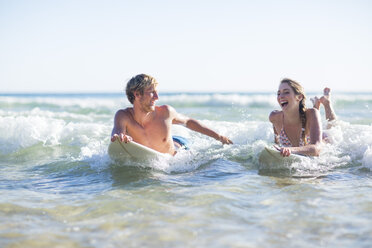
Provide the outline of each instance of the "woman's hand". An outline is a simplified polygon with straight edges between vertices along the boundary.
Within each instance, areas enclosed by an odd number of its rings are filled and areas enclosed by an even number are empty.
[[[274,145],[274,148],[278,150],[283,157],[286,157],[290,156],[292,152],[291,153],[291,148],[289,147],[281,147]]]

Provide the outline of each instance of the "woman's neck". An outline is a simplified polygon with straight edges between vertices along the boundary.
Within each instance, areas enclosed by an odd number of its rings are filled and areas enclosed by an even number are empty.
[[[300,114],[298,110],[293,110],[295,111],[283,111],[283,118],[284,118],[283,122],[285,121],[286,124],[297,124],[301,122]]]

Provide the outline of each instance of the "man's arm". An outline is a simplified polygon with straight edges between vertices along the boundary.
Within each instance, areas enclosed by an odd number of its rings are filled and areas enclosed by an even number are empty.
[[[114,121],[114,125],[111,136],[111,141],[114,142],[118,137],[120,141],[123,142],[127,143],[133,140],[131,136],[126,135],[127,118],[125,110],[120,110],[115,114]]]
[[[192,130],[203,134],[211,137],[219,141],[223,144],[233,144],[233,142],[228,138],[217,133],[211,129],[199,122],[199,121],[180,114],[176,112],[174,108],[168,106],[171,114],[173,118],[172,120],[172,124],[179,124],[183,125]]]

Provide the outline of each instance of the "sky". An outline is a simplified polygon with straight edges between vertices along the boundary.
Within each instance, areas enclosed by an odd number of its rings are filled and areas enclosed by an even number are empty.
[[[311,1],[269,0],[179,0],[93,1],[65,0],[61,1],[37,0],[0,0],[0,92],[6,93],[51,92],[55,93],[82,92],[123,92],[126,82],[136,74],[145,73],[155,77],[159,83],[159,90],[163,92],[276,92],[281,78],[288,77],[299,81],[307,91],[321,91],[325,85],[336,91],[372,92],[372,0],[315,0]]]

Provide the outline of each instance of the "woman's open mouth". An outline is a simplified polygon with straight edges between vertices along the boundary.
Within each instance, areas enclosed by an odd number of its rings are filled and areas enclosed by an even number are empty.
[[[281,101],[280,104],[282,108],[288,105],[288,101]]]

